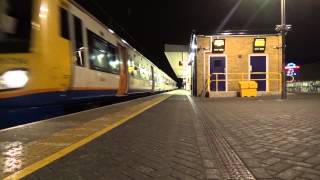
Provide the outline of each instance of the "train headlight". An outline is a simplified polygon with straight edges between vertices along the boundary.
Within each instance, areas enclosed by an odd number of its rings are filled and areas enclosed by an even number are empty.
[[[4,73],[0,76],[0,90],[11,89],[20,88],[24,87],[27,83],[29,79],[28,76],[28,72],[24,70],[11,70]]]

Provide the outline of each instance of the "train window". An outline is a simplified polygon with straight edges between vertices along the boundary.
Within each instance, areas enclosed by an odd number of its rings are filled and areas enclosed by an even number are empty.
[[[74,23],[75,41],[75,51],[76,65],[81,66],[85,66],[84,55],[83,39],[82,22],[78,17],[74,16],[73,15]]]
[[[69,26],[68,13],[64,8],[60,8],[60,33],[62,37],[66,39],[70,39],[69,32]]]
[[[134,57],[132,61],[132,64],[134,69],[133,73],[133,77],[140,79],[141,77],[140,68],[140,64],[139,60],[140,61],[138,56],[134,55]]]
[[[75,30],[74,28],[75,31],[76,49],[79,49],[83,47],[83,38],[82,33],[83,35],[82,30],[82,23],[81,19],[77,18],[79,17],[74,16],[74,26]]]
[[[104,40],[92,32],[88,30],[89,53],[89,57],[90,63],[91,68],[97,70],[115,74],[119,74],[120,72],[120,62],[117,55],[117,48],[113,45]]]
[[[136,65],[136,70],[137,68],[136,72],[135,77],[139,79],[141,79],[141,69],[139,64],[137,67]]]
[[[134,72],[136,69],[135,64],[134,66],[134,62],[131,57],[132,56],[129,56],[128,61],[128,72],[130,76],[134,76]]]
[[[152,71],[152,66],[149,66],[149,80],[153,80],[152,77],[153,69]]]
[[[0,0],[0,53],[9,53],[24,52],[28,52],[30,47],[31,33],[31,21],[33,5],[33,1],[29,0]]]
[[[140,71],[141,79],[146,80],[146,77],[147,73],[146,69],[142,64],[139,69],[140,69]]]

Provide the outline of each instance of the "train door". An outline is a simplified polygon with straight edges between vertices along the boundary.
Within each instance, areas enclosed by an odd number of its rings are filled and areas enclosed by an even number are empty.
[[[70,29],[71,33],[71,37],[73,44],[73,63],[72,61],[73,67],[73,75],[72,80],[73,78],[72,86],[73,88],[78,87],[86,87],[86,77],[85,79],[86,73],[86,66],[87,66],[85,50],[84,46],[83,33],[83,24],[81,19],[74,15],[72,15],[71,27]]]
[[[210,86],[210,90],[213,91],[226,91],[226,57],[224,56],[211,56],[210,59],[210,81],[211,79]]]
[[[258,91],[266,91],[267,89],[267,73],[266,75],[267,69],[267,59],[265,55],[261,56],[258,56],[254,55],[249,57],[251,58],[249,59],[250,63],[250,79],[257,82],[258,86]]]
[[[127,66],[128,59],[127,48],[120,45],[118,45],[118,49],[119,53],[118,54],[121,62],[120,73],[119,88],[117,94],[118,95],[125,95],[127,93],[128,89],[128,64]]]

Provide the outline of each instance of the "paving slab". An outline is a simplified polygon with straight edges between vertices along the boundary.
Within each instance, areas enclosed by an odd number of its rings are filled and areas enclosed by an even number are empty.
[[[70,153],[27,176],[23,179],[159,179],[273,179],[320,179],[320,96],[292,96],[284,101],[274,97],[244,98],[215,98],[211,99],[201,98],[194,98],[184,95],[175,95],[142,113],[119,126],[89,142]],[[80,129],[65,131],[64,136],[83,131]],[[63,138],[51,143],[60,143],[68,140]],[[13,147],[19,150],[19,143]],[[92,129],[97,128],[93,124]]]
[[[205,111],[209,113],[209,118],[221,131],[223,135],[234,149],[246,165],[252,171],[256,178],[264,178],[263,176],[274,179],[295,179],[302,178],[320,179],[320,172],[317,168],[320,163],[320,145],[319,141],[320,133],[320,96],[300,95],[289,96],[289,99],[284,101],[274,97],[263,97],[250,99],[230,98],[197,100],[197,105]],[[257,167],[261,170],[256,171]]]
[[[117,128],[89,143],[70,154],[26,177],[25,179],[55,179],[57,174],[73,179],[173,179],[199,179],[216,178],[216,170],[211,167],[205,168],[202,159],[193,122],[195,116],[186,96],[172,96],[171,98],[148,110]]]
[[[20,178],[44,166],[92,140],[93,139],[103,134],[120,125],[138,114],[169,97],[169,94],[161,94],[112,105],[60,117],[7,129],[0,131],[0,179],[9,176],[8,179],[13,179]]]

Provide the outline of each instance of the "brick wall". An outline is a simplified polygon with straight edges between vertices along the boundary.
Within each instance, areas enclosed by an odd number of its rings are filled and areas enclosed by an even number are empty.
[[[227,69],[228,73],[244,73],[248,73],[249,69],[249,56],[256,54],[263,54],[261,53],[253,53],[253,42],[256,37],[266,38],[266,49],[264,54],[267,56],[269,72],[273,72],[278,74],[270,74],[268,84],[269,82],[269,92],[279,92],[281,82],[270,80],[279,78],[279,74],[281,71],[281,54],[282,56],[280,45],[281,47],[281,36],[275,35],[265,35],[255,36],[251,35],[249,36],[218,36],[225,39],[225,51],[223,55],[226,55],[227,59]],[[213,55],[218,55],[212,53],[211,46],[212,42],[210,42],[218,37],[216,36],[197,36],[198,50],[196,58],[197,58],[197,91],[200,96],[204,88],[204,83],[208,78],[209,72],[208,65],[209,61],[209,57]],[[228,81],[228,91],[239,91],[238,81]],[[242,75],[230,74],[227,79],[240,79]],[[244,78],[248,78],[248,74],[244,74]]]

